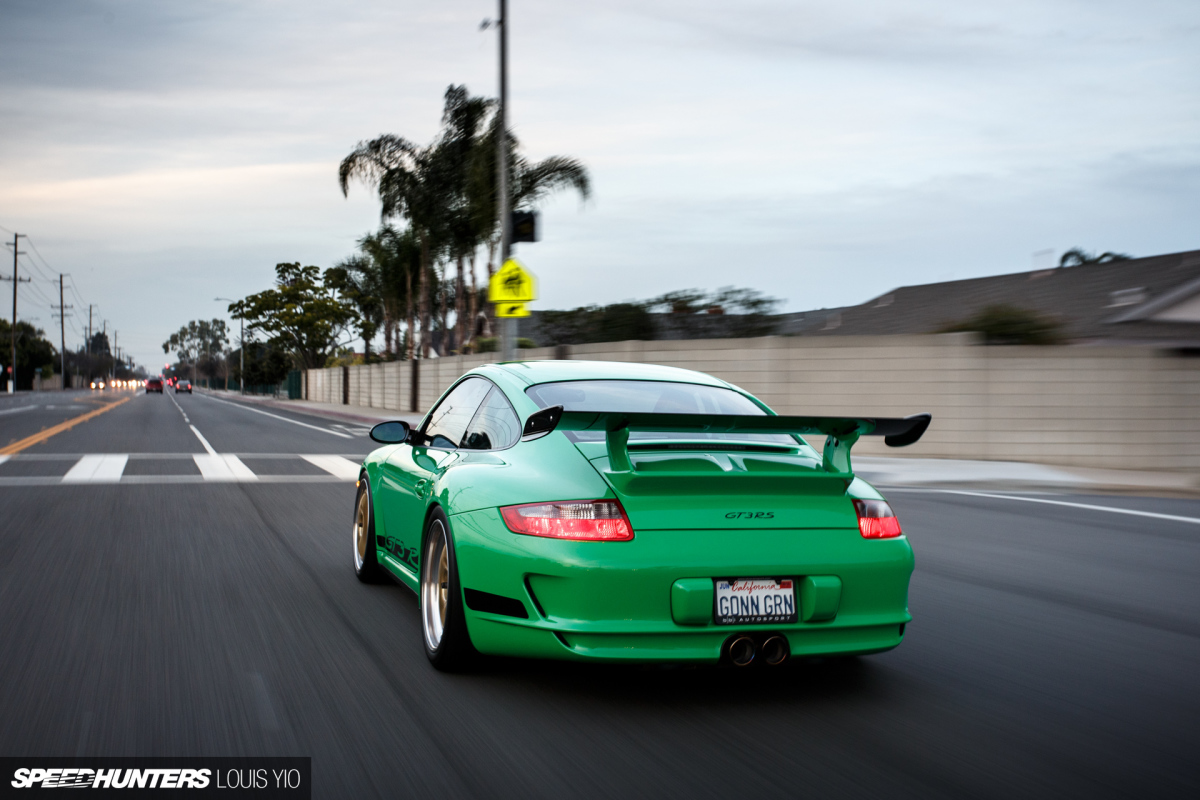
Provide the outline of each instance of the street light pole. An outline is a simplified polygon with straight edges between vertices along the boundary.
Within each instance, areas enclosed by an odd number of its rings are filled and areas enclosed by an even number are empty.
[[[511,251],[511,228],[510,197],[507,135],[507,0],[499,0],[499,103],[498,174],[499,209],[501,232],[501,266],[508,261]],[[502,318],[500,323],[502,359],[507,361],[515,359],[516,339],[516,318]]]

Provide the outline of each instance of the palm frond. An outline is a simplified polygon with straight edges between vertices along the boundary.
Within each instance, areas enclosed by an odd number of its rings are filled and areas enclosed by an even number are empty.
[[[574,188],[584,200],[590,198],[591,188],[590,176],[585,166],[578,159],[562,156],[552,156],[532,165],[527,165],[523,159],[518,159],[517,168],[514,178],[513,207],[536,204],[550,194],[563,189]]]
[[[385,174],[390,170],[402,167],[410,160],[416,148],[404,138],[390,134],[384,134],[370,141],[360,141],[354,150],[342,160],[339,166],[339,184],[344,196],[348,196],[349,182],[356,178],[371,187],[377,186]]]

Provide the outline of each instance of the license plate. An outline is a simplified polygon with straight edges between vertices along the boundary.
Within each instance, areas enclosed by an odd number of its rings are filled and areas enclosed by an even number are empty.
[[[757,578],[753,579],[715,579],[714,620],[718,625],[779,623],[793,623],[799,620],[793,579],[767,579]]]

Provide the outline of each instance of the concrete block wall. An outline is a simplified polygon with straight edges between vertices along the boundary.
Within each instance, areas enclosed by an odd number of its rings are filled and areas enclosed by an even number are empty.
[[[750,339],[623,342],[572,346],[571,359],[654,363],[696,370],[717,376],[755,394],[781,414],[899,416],[928,410],[935,422],[919,444],[892,450],[870,436],[855,448],[857,454],[1023,461],[1075,466],[1200,472],[1200,360],[1146,347],[993,347],[980,345],[971,333],[919,336],[847,337],[766,337]],[[350,404],[408,411],[411,369],[408,361],[351,368]],[[419,407],[423,413],[462,372],[496,359],[494,354],[428,360],[421,363]],[[309,371],[309,399],[341,403],[341,369]],[[555,358],[553,347],[520,352],[523,359]]]

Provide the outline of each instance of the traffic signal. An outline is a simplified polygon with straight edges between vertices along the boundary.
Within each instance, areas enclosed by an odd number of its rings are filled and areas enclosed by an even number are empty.
[[[538,241],[537,211],[513,211],[511,216],[512,232],[512,242],[534,242]]]

